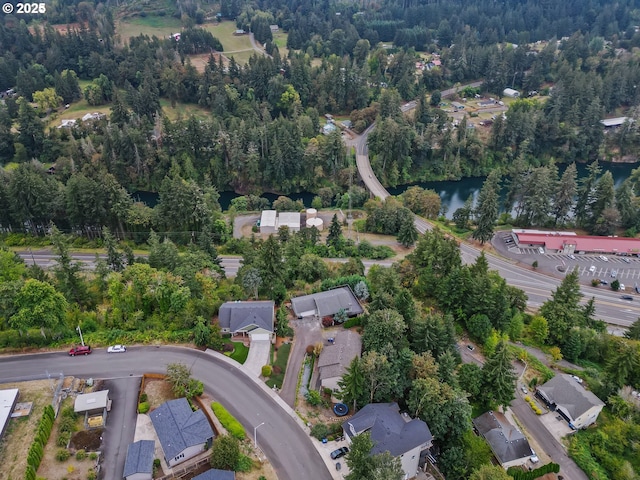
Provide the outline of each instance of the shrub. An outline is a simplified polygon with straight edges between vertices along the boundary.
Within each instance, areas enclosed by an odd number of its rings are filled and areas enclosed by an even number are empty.
[[[216,402],[212,402],[211,406],[214,413],[221,423],[230,434],[242,441],[246,436],[244,428],[220,403]]]
[[[149,402],[141,402],[138,406],[138,411],[140,414],[144,414],[148,412],[150,408],[150,406]]]
[[[353,317],[348,320],[344,322],[343,327],[347,329],[356,326],[360,326],[361,324],[361,317]]]
[[[270,377],[272,373],[272,369],[271,365],[264,365],[262,368],[261,372],[263,377]]]
[[[306,351],[307,355],[312,355],[314,352],[314,345],[309,345],[306,347]]]
[[[89,452],[89,459],[93,461],[97,460],[98,456],[99,455],[95,452],[91,452],[90,454]]]
[[[66,449],[60,449],[56,452],[55,459],[61,462],[68,460],[70,457],[70,452]]]
[[[61,412],[61,416],[64,418],[70,418],[74,420],[78,419],[77,418],[77,415],[74,410],[74,406],[67,406],[63,408]]]
[[[66,448],[69,443],[71,437],[71,433],[69,432],[60,432],[56,441],[56,446],[63,448]]]
[[[81,461],[85,459],[86,459],[87,455],[86,451],[83,449],[81,449],[77,451],[75,456],[76,460]]]
[[[140,396],[140,402],[147,402],[148,400],[148,395],[146,393],[142,393]]]
[[[61,433],[71,433],[77,430],[76,429],[75,419],[74,419],[70,417],[63,417],[60,421],[58,427],[58,431]]]
[[[97,479],[97,475],[94,469],[92,468],[88,470],[87,476],[87,480],[95,480]]]
[[[320,394],[321,393],[316,390],[310,390],[306,393],[305,397],[307,402],[308,403],[312,406],[317,406],[321,404],[322,402],[322,398]]]
[[[252,470],[253,466],[253,460],[249,457],[243,454],[240,454],[235,470],[235,471],[240,472],[249,472]]]
[[[319,440],[321,440],[329,435],[329,427],[326,425],[322,423],[317,423],[311,428],[310,435]]]

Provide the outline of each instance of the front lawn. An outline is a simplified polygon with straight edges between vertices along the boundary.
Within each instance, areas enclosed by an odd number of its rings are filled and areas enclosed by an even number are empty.
[[[275,387],[281,389],[284,379],[287,363],[291,348],[291,343],[287,343],[280,346],[276,353],[273,365],[273,374],[265,383],[271,388]]]
[[[249,350],[249,347],[245,346],[243,342],[233,342],[234,348],[233,352],[229,353],[228,356],[236,361],[243,365],[247,358]]]

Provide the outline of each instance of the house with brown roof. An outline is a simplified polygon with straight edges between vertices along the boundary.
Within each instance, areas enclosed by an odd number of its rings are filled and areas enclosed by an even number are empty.
[[[334,391],[339,390],[338,382],[346,371],[353,359],[361,355],[362,346],[361,337],[357,332],[347,329],[341,329],[336,331],[329,344],[324,346],[318,359],[318,365],[319,377],[322,389],[329,388]]]

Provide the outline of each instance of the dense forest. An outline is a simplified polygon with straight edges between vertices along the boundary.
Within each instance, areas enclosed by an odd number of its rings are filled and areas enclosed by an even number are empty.
[[[400,2],[382,6],[272,2],[249,4],[222,1],[222,18],[235,18],[238,26],[251,29],[271,56],[254,55],[245,65],[212,57],[202,74],[190,63],[190,54],[221,50],[220,41],[199,26],[215,8],[184,1],[161,13],[182,18],[181,41],[140,36],[121,43],[117,33],[117,7],[103,3],[57,4],[46,13],[51,23],[26,23],[29,19],[5,14],[0,21],[0,90],[4,91],[0,111],[0,162],[18,164],[20,169],[3,172],[0,193],[3,226],[68,221],[64,228],[83,226],[64,206],[70,190],[81,191],[83,181],[109,184],[112,195],[139,190],[161,191],[163,184],[179,176],[198,189],[248,193],[332,190],[333,199],[347,191],[354,167],[339,134],[320,135],[320,117],[325,113],[349,115],[357,132],[378,119],[378,126],[369,139],[373,166],[384,183],[394,185],[419,180],[484,175],[496,169],[508,175],[556,163],[635,158],[640,141],[636,110],[640,69],[631,52],[640,42],[633,1],[602,9],[601,2],[576,2],[572,5],[532,2],[499,4],[444,2]],[[515,102],[484,136],[462,123],[456,129],[435,99],[446,86],[482,78],[481,91],[497,95],[507,86],[543,94]],[[56,128],[50,117],[58,108],[82,98],[92,105],[110,105],[110,116],[65,129]],[[160,99],[181,105],[196,104],[211,112],[209,118],[168,118],[161,113]],[[44,194],[51,201],[33,208],[7,205],[19,176],[33,180],[19,188],[33,203]],[[442,67],[416,72],[417,50],[441,53]],[[631,120],[616,131],[604,133],[599,119],[625,111]],[[287,30],[288,54],[282,57],[271,39],[270,23]],[[123,223],[125,213],[101,202],[102,218],[96,225]],[[398,108],[403,100],[418,97],[414,114],[402,116]],[[51,22],[75,22],[80,25],[66,31],[52,28]],[[45,166],[28,165],[33,158]],[[150,213],[136,207],[143,218]],[[394,42],[391,49],[379,42]]]

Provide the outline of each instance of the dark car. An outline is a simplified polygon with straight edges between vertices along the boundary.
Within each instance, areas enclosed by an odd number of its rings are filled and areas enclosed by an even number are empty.
[[[333,451],[330,455],[333,460],[337,459],[342,457],[348,453],[349,451],[348,447],[342,447],[338,449]]]
[[[78,346],[74,347],[69,350],[69,354],[70,356],[83,355],[87,355],[92,353],[91,347],[89,346]]]
[[[600,285],[608,285],[608,282],[606,280],[602,280],[601,278],[600,283]]]
[[[633,297],[630,295],[622,295],[620,298],[624,300],[633,301]]]

